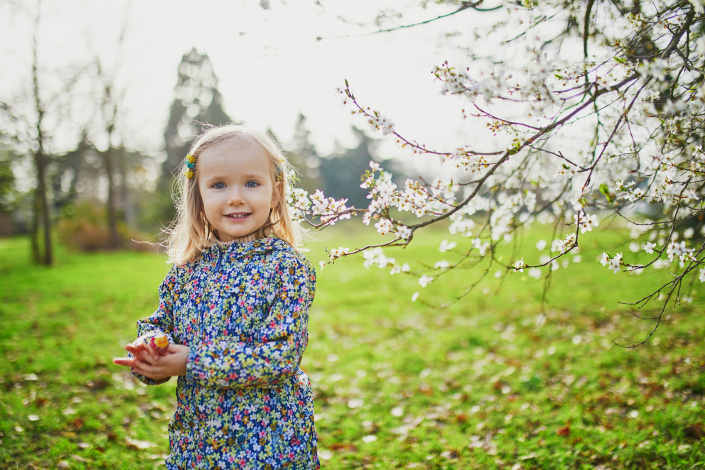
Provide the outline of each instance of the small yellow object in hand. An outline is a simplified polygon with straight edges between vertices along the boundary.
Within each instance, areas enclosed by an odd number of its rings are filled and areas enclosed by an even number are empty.
[[[154,350],[161,355],[165,354],[169,347],[169,341],[167,336],[163,334],[157,335],[149,338],[149,346]]]

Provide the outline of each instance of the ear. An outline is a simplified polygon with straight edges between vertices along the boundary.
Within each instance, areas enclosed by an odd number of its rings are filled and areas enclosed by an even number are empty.
[[[275,181],[273,187],[272,198],[270,208],[274,209],[278,207],[283,193],[284,188],[283,187],[283,183],[279,181]]]

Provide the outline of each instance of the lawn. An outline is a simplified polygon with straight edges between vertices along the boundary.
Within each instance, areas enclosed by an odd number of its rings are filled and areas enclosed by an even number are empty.
[[[581,245],[583,262],[560,269],[544,299],[543,282],[520,272],[495,280],[495,266],[470,294],[446,308],[437,308],[457,298],[483,271],[481,267],[447,273],[422,290],[416,277],[363,267],[361,259],[344,259],[318,272],[318,288],[309,323],[310,342],[302,364],[314,387],[320,458],[324,469],[383,468],[457,469],[630,468],[705,468],[705,319],[702,315],[705,291],[698,285],[688,286],[691,302],[669,309],[652,340],[634,350],[618,346],[642,340],[654,323],[635,319],[631,308],[617,302],[635,300],[666,279],[665,274],[615,275],[594,261],[602,249],[587,237]],[[168,453],[167,424],[174,410],[174,381],[155,387],[145,387],[110,362],[135,335],[134,322],[156,308],[156,289],[168,268],[162,255],[141,252],[78,254],[59,249],[55,268],[30,266],[26,239],[0,239],[0,352],[0,461],[2,468],[159,469]],[[343,229],[319,233],[308,254],[315,266],[324,256],[323,247],[360,245],[370,235]],[[415,248],[388,253],[418,269],[419,263],[434,264],[443,233],[430,231]],[[522,242],[531,247],[536,236]]]

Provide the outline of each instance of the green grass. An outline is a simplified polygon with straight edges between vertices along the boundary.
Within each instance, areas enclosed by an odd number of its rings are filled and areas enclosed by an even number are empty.
[[[476,469],[495,468],[705,468],[705,365],[703,288],[692,286],[693,302],[668,311],[654,338],[642,347],[627,350],[612,343],[640,341],[654,324],[631,317],[630,308],[617,302],[636,300],[666,279],[663,275],[615,275],[593,261],[602,248],[587,238],[581,241],[583,262],[558,271],[547,298],[543,299],[543,282],[519,273],[495,280],[495,266],[473,292],[448,308],[434,308],[454,299],[480,276],[481,268],[450,272],[423,290],[415,277],[362,266],[360,260],[344,259],[318,272],[317,296],[310,314],[310,342],[302,364],[314,385],[319,451],[324,469],[384,468]],[[157,304],[156,289],[168,267],[161,256],[147,253],[74,254],[59,250],[57,266],[49,269],[29,265],[28,243],[23,239],[0,239],[0,352],[0,462],[3,468],[68,468],[149,469],[161,466],[168,449],[166,426],[174,408],[174,383],[146,388],[110,362],[134,336],[136,319],[149,315]],[[334,229],[319,234],[308,255],[315,265],[324,254],[321,247],[355,246],[369,240],[369,234]],[[420,263],[434,264],[443,233],[428,232],[415,248],[388,253],[411,264],[414,271]],[[523,241],[524,246],[533,246],[538,233]],[[417,303],[410,300],[415,291],[422,292]],[[460,255],[447,253],[449,262]]]

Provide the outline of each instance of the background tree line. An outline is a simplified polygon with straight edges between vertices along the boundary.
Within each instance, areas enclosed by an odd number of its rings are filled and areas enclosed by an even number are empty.
[[[124,91],[117,87],[115,77],[119,67],[119,59],[109,64],[99,56],[67,78],[55,71],[42,70],[36,53],[40,45],[35,39],[32,95],[11,98],[1,101],[0,130],[0,235],[29,234],[35,263],[53,264],[52,234],[55,230],[63,243],[82,250],[133,248],[152,245],[135,245],[130,239],[156,241],[161,228],[167,226],[174,215],[170,194],[173,174],[203,125],[245,121],[230,116],[224,108],[214,65],[207,54],[193,49],[184,54],[177,69],[177,81],[163,137],[164,146],[161,154],[139,150],[120,127]],[[340,146],[329,155],[321,155],[312,143],[305,116],[301,114],[296,122],[294,138],[281,146],[299,172],[299,185],[310,192],[318,188],[338,198],[347,197],[352,204],[363,205],[366,193],[360,188],[360,177],[374,153],[375,141],[358,129],[353,129],[359,143],[350,149]],[[61,121],[72,120],[70,103],[58,103],[52,92],[74,99],[79,91],[79,71],[83,82],[89,83],[90,119],[83,123],[72,147],[67,151],[52,151],[54,140],[62,132]],[[56,91],[42,88],[50,73],[62,83]],[[34,24],[36,40],[42,18],[37,14]]]

